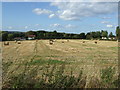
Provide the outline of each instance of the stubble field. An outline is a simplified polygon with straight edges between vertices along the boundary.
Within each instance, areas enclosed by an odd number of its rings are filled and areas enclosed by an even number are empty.
[[[103,69],[111,67],[114,68],[114,73],[113,78],[116,79],[118,74],[118,42],[116,41],[97,41],[97,45],[94,40],[56,40],[53,45],[51,45],[49,44],[49,40],[29,40],[27,41],[21,41],[21,44],[14,43],[16,42],[14,41],[9,41],[10,44],[6,46],[5,47],[2,42],[2,55],[3,73],[3,87],[11,87],[11,85],[9,81],[11,77],[15,77],[21,75],[19,74],[29,75],[31,75],[27,77],[32,78],[30,77],[34,76],[34,79],[37,80],[42,77],[43,74],[46,73],[50,72],[50,70],[54,69],[58,70],[63,64],[64,66],[64,70],[63,74],[68,76],[72,74],[75,77],[79,76],[80,71],[82,70],[82,74],[86,80],[84,87],[92,87],[88,85],[90,84],[91,77],[95,77],[99,79],[101,79],[100,72]],[[45,81],[45,82],[49,82],[46,78]],[[19,87],[17,84],[16,87]],[[85,43],[82,42],[85,41]],[[16,85],[12,86],[15,87],[15,86]],[[80,86],[75,86],[78,87]]]

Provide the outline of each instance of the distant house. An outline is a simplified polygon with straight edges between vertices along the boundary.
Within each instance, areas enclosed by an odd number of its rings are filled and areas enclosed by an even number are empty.
[[[18,41],[21,40],[27,40],[23,37],[16,37],[13,39]]]
[[[14,40],[21,40],[21,37],[15,37]]]
[[[107,38],[110,40],[112,40],[112,37]]]
[[[26,38],[21,38],[21,40],[26,40]]]
[[[115,37],[111,38],[114,40],[117,40],[117,38]]]
[[[28,40],[32,40],[35,39],[35,35],[28,35]]]
[[[106,40],[108,38],[106,37],[102,37],[103,40]]]
[[[110,37],[107,39],[112,40],[117,40],[115,36],[114,37]]]

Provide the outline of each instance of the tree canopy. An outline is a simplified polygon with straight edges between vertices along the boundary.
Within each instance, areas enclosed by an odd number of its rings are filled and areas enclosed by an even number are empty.
[[[96,31],[86,33],[86,34],[83,32],[79,34],[68,33],[64,33],[58,32],[55,30],[50,32],[41,30],[37,31],[30,31],[32,30],[25,32],[13,32],[5,31],[1,31],[2,41],[13,40],[15,40],[13,39],[17,37],[26,38],[27,39],[29,35],[35,35],[35,39],[101,39],[103,37],[113,37],[114,36],[112,32],[108,35],[108,32],[103,30],[99,31],[94,32]],[[117,27],[116,30],[116,35],[118,36],[119,27]]]
[[[118,25],[116,28],[116,35],[117,39],[119,39],[120,41],[120,27]]]

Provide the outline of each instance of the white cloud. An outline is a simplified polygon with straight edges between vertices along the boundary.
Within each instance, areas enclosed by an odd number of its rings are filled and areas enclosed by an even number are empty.
[[[111,19],[111,17],[102,17],[102,19]]]
[[[67,29],[70,28],[68,29],[72,28],[76,28],[78,26],[70,24],[65,25],[61,25],[61,24],[56,23],[54,24],[50,24],[50,27],[57,28],[61,29],[59,28],[63,29]]]
[[[46,9],[36,8],[33,10],[34,13],[38,15],[45,14],[51,14],[53,12],[51,11]]]
[[[61,2],[70,2],[68,1],[75,2],[119,2],[119,0],[3,0],[1,1],[8,2],[54,2],[52,1],[56,2],[60,1]]]
[[[59,10],[57,12],[57,16],[62,19],[65,20],[79,20],[84,17],[98,16],[103,15],[111,14],[112,13],[117,12],[117,3],[103,2],[98,2],[100,3],[96,2],[86,2],[88,3],[84,2],[55,2],[51,3],[52,6],[56,6]]]
[[[111,28],[113,28],[113,25],[106,25],[106,27]]]
[[[35,24],[35,26],[39,26],[39,24]]]
[[[60,27],[61,25],[57,23],[53,24],[51,24],[50,27]]]
[[[111,22],[107,21],[103,21],[100,23],[105,24],[109,24]]]
[[[81,19],[79,17],[75,16],[75,13],[70,10],[66,10],[62,11],[58,11],[58,15],[59,13],[58,17],[64,20],[76,20]]]
[[[53,11],[45,9],[37,8],[34,9],[33,12],[38,15],[45,14],[49,15],[48,17],[50,18],[57,17],[64,20],[79,20],[85,17],[91,17],[96,16],[107,15],[113,13],[117,13],[118,6],[117,5],[118,3],[102,2],[53,2],[49,5],[54,6],[56,6],[58,9],[58,11]],[[111,19],[111,17],[102,17],[102,19]]]
[[[8,29],[12,29],[14,27],[9,26]]]
[[[50,13],[49,18],[51,18],[55,17],[55,14],[51,14]]]
[[[67,28],[75,28],[75,25],[67,24],[69,25],[64,26]]]
[[[27,26],[23,27],[26,29],[29,27]]]

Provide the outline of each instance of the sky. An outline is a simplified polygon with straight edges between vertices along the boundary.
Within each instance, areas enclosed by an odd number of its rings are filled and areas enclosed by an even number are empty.
[[[40,30],[53,31],[55,30],[59,32],[74,33],[80,33],[85,32],[85,33],[93,31],[108,30],[106,31],[115,33],[115,29],[118,24],[118,3],[112,2],[2,2],[2,30],[13,31],[27,31],[31,30],[35,31]]]

